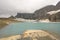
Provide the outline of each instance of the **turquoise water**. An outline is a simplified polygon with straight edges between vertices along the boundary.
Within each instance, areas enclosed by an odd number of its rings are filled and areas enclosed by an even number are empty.
[[[36,29],[41,30],[45,30],[59,34],[60,34],[60,23],[39,23],[27,22],[22,22],[20,23],[14,23],[10,24],[2,29],[0,29],[0,37],[7,36],[7,35],[11,35],[20,34],[26,30]]]

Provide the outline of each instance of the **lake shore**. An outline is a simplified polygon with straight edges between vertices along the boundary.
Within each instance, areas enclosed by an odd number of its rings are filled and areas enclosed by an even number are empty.
[[[43,20],[37,20],[25,19],[18,18],[16,19],[4,18],[6,19],[3,18],[1,19],[0,20],[0,29],[10,24],[10,23],[21,22],[28,22],[39,23],[37,22],[44,23],[60,23],[60,22],[52,22],[47,19]]]
[[[17,22],[21,22],[23,21],[19,21],[14,19],[0,19],[0,29],[10,24],[11,23]]]

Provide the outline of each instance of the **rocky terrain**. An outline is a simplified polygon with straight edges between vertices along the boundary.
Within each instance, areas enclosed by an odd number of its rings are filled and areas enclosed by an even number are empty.
[[[60,10],[55,10],[57,11],[51,11],[46,14],[49,14],[48,19],[53,22],[60,22]]]
[[[58,40],[60,39],[50,33],[42,30],[28,30],[24,32],[22,33],[24,34],[12,36],[5,38],[0,38],[0,40]]]

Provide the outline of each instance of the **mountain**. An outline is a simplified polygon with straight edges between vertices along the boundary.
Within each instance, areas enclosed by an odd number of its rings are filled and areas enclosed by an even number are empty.
[[[29,19],[33,19],[34,14],[32,13],[16,13],[18,14],[14,17],[19,18]]]
[[[38,30],[28,30],[26,31],[20,35],[13,36],[6,38],[4,38],[0,39],[1,40],[6,40],[4,39],[9,40],[59,40],[56,36],[51,33],[47,32],[48,31]]]
[[[55,7],[55,5],[49,5],[44,7],[40,9],[35,11],[35,16],[40,19],[44,19],[48,17],[49,16],[45,13],[52,11],[55,11],[60,9],[60,2],[58,2]]]
[[[47,6],[42,8],[36,11],[35,10],[35,15],[36,17],[42,19],[43,17],[43,20],[46,16],[46,14],[47,12],[55,10],[55,6],[53,5],[49,5]],[[37,15],[38,16],[36,16],[36,15]]]
[[[37,10],[33,13],[16,13],[18,14],[14,17],[18,18],[31,19],[39,19],[37,20],[45,19],[49,19],[49,15],[50,17],[51,15],[46,13],[50,12],[53,13],[50,11],[56,12],[54,11],[60,10],[60,1],[55,5],[49,5]]]

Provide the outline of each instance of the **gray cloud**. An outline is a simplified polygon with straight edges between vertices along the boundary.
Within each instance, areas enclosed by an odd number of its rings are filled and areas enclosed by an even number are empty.
[[[34,12],[34,11],[43,7],[47,5],[51,5],[51,4],[55,5],[58,1],[60,1],[60,0],[53,0],[54,1],[50,0],[0,0],[0,16],[3,16],[8,15],[6,16],[11,15],[16,15],[17,12]]]

